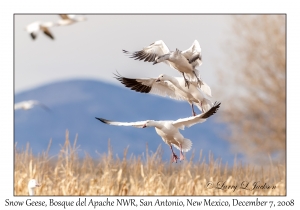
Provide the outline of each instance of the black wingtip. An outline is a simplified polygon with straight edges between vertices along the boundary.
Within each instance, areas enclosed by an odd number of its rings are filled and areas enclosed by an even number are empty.
[[[116,73],[117,74],[113,73],[115,75],[119,75],[117,76],[122,77],[122,76],[116,69]]]
[[[95,117],[96,119],[106,124],[110,123],[108,122],[110,121],[103,118],[99,118]]]
[[[53,112],[50,108],[46,107],[43,107],[47,112],[52,113]]]
[[[115,77],[114,78],[121,82],[123,85],[123,78],[124,78],[117,70],[115,74],[114,72],[113,74]]]
[[[200,53],[199,55],[198,53],[197,55],[193,57],[190,59],[189,58],[189,62],[190,64],[196,61],[197,59],[202,60],[201,57]]]
[[[115,73],[112,73],[116,76],[114,78],[121,82],[124,86],[131,89],[131,90],[135,90],[136,92],[145,93],[149,93],[151,91],[152,87],[152,86],[145,85],[140,82],[136,81],[138,80],[133,78],[128,78],[121,76],[119,72]]]
[[[34,40],[36,39],[36,35],[34,33],[30,33],[31,38]]]
[[[220,108],[221,102],[218,102],[216,101],[211,109],[204,113],[202,117],[203,118],[205,119],[211,116],[216,113],[219,108]]]

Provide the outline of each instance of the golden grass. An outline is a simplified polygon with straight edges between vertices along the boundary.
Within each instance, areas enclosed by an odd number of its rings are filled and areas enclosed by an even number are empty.
[[[77,156],[76,138],[72,146],[67,133],[65,142],[58,156],[54,158],[48,156],[51,140],[47,150],[37,157],[33,156],[27,144],[26,150],[19,152],[15,151],[14,192],[15,195],[28,195],[27,185],[29,180],[34,177],[43,185],[35,190],[36,195],[286,195],[285,178],[285,166],[283,165],[270,163],[270,166],[258,167],[249,165],[243,166],[235,162],[234,167],[222,166],[219,159],[214,159],[211,154],[208,163],[200,156],[199,162],[193,161],[193,157],[180,163],[163,162],[161,158],[162,152],[160,146],[155,153],[149,155],[147,149],[145,158],[132,156],[126,159],[113,158],[112,150],[109,144],[108,153],[103,155],[98,160],[92,159],[87,153],[85,158],[81,160]],[[276,189],[257,189],[251,190],[241,189],[241,185],[242,181],[249,182],[248,189],[252,189],[254,182],[259,181],[259,185],[266,184]],[[124,149],[124,157],[126,157],[127,149]],[[224,189],[225,185],[230,187],[229,189]],[[235,190],[231,186],[237,186]],[[219,187],[216,186],[219,181]]]

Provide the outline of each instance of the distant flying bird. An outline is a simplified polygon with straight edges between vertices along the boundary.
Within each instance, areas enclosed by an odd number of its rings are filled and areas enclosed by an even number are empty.
[[[194,41],[191,47],[184,51],[181,51],[177,49],[174,51],[170,51],[166,44],[161,40],[160,40],[153,43],[139,51],[133,52],[133,53],[123,50],[124,53],[131,55],[131,58],[135,58],[135,60],[144,60],[144,62],[153,62],[153,65],[157,63],[164,62],[172,68],[177,70],[182,73],[186,84],[189,88],[188,78],[190,81],[198,81],[200,87],[203,83],[199,78],[199,72],[195,67],[202,65],[202,58],[200,45],[197,40]],[[187,75],[188,79],[185,76]]]
[[[41,186],[35,179],[31,179],[28,184],[28,191],[29,195],[34,195],[35,193],[35,189],[36,187],[40,187]]]
[[[61,19],[57,21],[57,24],[61,26],[69,25],[73,24],[77,22],[85,21],[87,19],[83,16],[70,15],[66,14],[60,14],[58,15],[62,18]]]
[[[139,128],[151,127],[155,127],[157,133],[162,139],[165,143],[169,145],[172,152],[172,162],[177,162],[178,157],[174,152],[172,146],[173,145],[180,150],[180,160],[184,159],[183,151],[186,152],[190,150],[192,146],[192,142],[188,139],[184,138],[182,134],[178,131],[180,129],[184,130],[185,126],[189,127],[197,123],[201,123],[205,121],[209,117],[216,113],[220,106],[221,102],[215,102],[213,107],[205,113],[200,114],[196,116],[180,119],[173,121],[158,121],[150,120],[134,122],[117,122],[108,120],[101,118],[95,118],[102,122],[110,125],[123,126],[133,126]]]
[[[35,40],[39,32],[41,31],[47,36],[53,40],[54,40],[54,37],[50,31],[49,28],[57,25],[56,23],[52,22],[45,22],[37,21],[30,24],[25,27],[25,30],[29,33],[33,40]]]
[[[25,101],[19,102],[14,105],[14,109],[16,110],[20,109],[27,110],[31,109],[35,106],[37,105],[48,111],[50,111],[50,109],[46,106],[40,102],[36,100],[27,100],[29,101]]]
[[[185,81],[183,77],[173,77],[168,75],[162,74],[157,78],[129,78],[123,77],[119,74],[115,74],[115,78],[127,87],[137,92],[144,93],[150,93],[158,95],[164,97],[169,97],[176,100],[182,100],[186,101],[191,105],[192,111],[192,115],[195,116],[196,114],[194,110],[194,103],[203,113],[209,110],[213,104],[211,100],[212,99],[210,87],[205,83],[199,88],[197,82],[190,82],[190,86],[188,89],[185,85]]]

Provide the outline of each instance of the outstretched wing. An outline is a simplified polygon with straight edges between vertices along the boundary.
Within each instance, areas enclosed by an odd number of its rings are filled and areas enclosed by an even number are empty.
[[[169,82],[162,81],[158,82],[157,83],[155,78],[136,79],[123,77],[119,74],[115,74],[117,80],[118,80],[127,87],[137,92],[144,93],[149,93],[157,95],[164,97],[169,97],[176,100],[184,100],[184,99],[179,93],[175,91],[175,87]]]
[[[36,33],[32,32],[33,33],[30,33],[31,38],[34,40],[35,40],[37,36]]]
[[[211,92],[211,88],[206,84],[208,83],[206,83],[203,81],[202,80],[203,83],[200,88],[203,92],[210,96],[212,96]]]
[[[43,33],[53,40],[54,40],[54,36],[52,35],[50,31],[47,27],[43,27],[42,29]]]
[[[65,20],[69,20],[70,19],[68,15],[66,14],[59,14],[60,17]]]
[[[45,110],[51,112],[51,109],[45,105],[41,103],[38,104],[38,105]]]
[[[215,102],[213,106],[207,112],[191,117],[179,119],[178,120],[173,122],[173,125],[177,128],[184,129],[184,127],[189,127],[197,123],[201,123],[205,121],[206,121],[206,119],[216,113],[219,108],[221,103],[219,102]]]
[[[44,104],[39,101],[35,100],[31,100],[27,102],[30,103],[34,105],[40,106],[42,108],[47,111],[51,111],[51,109]]]
[[[107,120],[102,118],[97,118],[97,117],[95,118],[106,124],[118,126],[131,126],[139,128],[143,128],[144,124],[145,126],[146,121],[130,122],[119,122]]]
[[[201,48],[199,42],[196,40],[195,40],[192,45],[191,47],[184,51],[182,51],[182,55],[188,59],[189,61],[194,67],[202,65],[202,59]]]
[[[162,40],[159,40],[142,49],[142,50],[131,53],[131,52],[124,50],[122,51],[126,54],[132,55],[131,56],[130,58],[134,58],[136,60],[142,60],[145,62],[154,62],[156,57],[169,53],[170,51],[168,47],[166,45]]]
[[[202,79],[201,82],[201,88],[200,86],[198,82],[199,81],[188,81],[201,91],[207,95],[211,97],[212,97],[211,88],[206,84],[208,83],[205,83]]]

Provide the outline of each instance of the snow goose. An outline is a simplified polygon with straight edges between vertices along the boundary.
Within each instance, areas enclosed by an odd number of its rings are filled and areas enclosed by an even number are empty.
[[[45,22],[37,21],[30,24],[25,27],[25,30],[29,33],[33,40],[35,40],[39,32],[40,31],[41,31],[46,35],[53,40],[54,40],[54,37],[50,31],[49,28],[57,25],[56,23],[50,22]]]
[[[86,20],[86,18],[82,16],[71,15],[65,14],[60,14],[59,16],[62,18],[56,23],[61,26],[62,26],[74,24],[74,23],[84,21]]]
[[[177,70],[182,73],[186,83],[185,85],[189,86],[188,80],[186,79],[185,75],[188,75],[189,80],[194,81],[198,81],[200,87],[203,83],[199,78],[199,72],[195,67],[202,65],[202,60],[200,44],[197,40],[194,41],[191,47],[184,51],[181,51],[177,49],[174,51],[170,51],[166,44],[161,40],[159,40],[142,49],[142,50],[131,53],[130,51],[123,50],[124,53],[131,55],[131,58],[142,60],[149,62],[153,62],[153,65],[157,63],[163,62],[167,64],[172,68]]]
[[[180,150],[180,160],[184,160],[183,152],[186,152],[190,150],[192,146],[191,140],[184,138],[182,134],[178,131],[180,129],[184,130],[185,127],[189,127],[197,123],[201,123],[205,121],[209,117],[216,113],[220,106],[221,102],[215,102],[213,107],[211,109],[204,113],[191,117],[179,119],[175,121],[158,121],[150,120],[134,122],[120,122],[112,121],[101,118],[95,118],[106,124],[118,126],[133,126],[139,128],[154,127],[157,133],[162,139],[165,143],[169,145],[172,152],[172,162],[177,162],[178,157],[174,152],[172,146],[173,145]]]
[[[155,94],[164,97],[169,97],[176,100],[184,100],[188,102],[191,106],[192,110],[192,115],[195,116],[196,114],[194,110],[194,104],[203,112],[207,111],[211,108],[212,104],[211,99],[212,99],[210,87],[205,83],[198,88],[197,82],[190,82],[190,86],[188,89],[185,85],[185,81],[183,77],[173,77],[168,75],[162,74],[157,78],[138,78],[138,79],[122,77],[120,74],[115,74],[115,78],[127,87],[138,92]]]
[[[35,179],[31,179],[28,183],[28,191],[29,195],[34,195],[35,194],[34,191],[36,187],[40,187],[40,185]]]
[[[50,109],[46,106],[40,102],[36,100],[27,100],[29,101],[25,101],[19,102],[14,105],[14,109],[16,110],[20,109],[27,110],[31,109],[35,106],[37,105],[48,111],[50,111]]]

